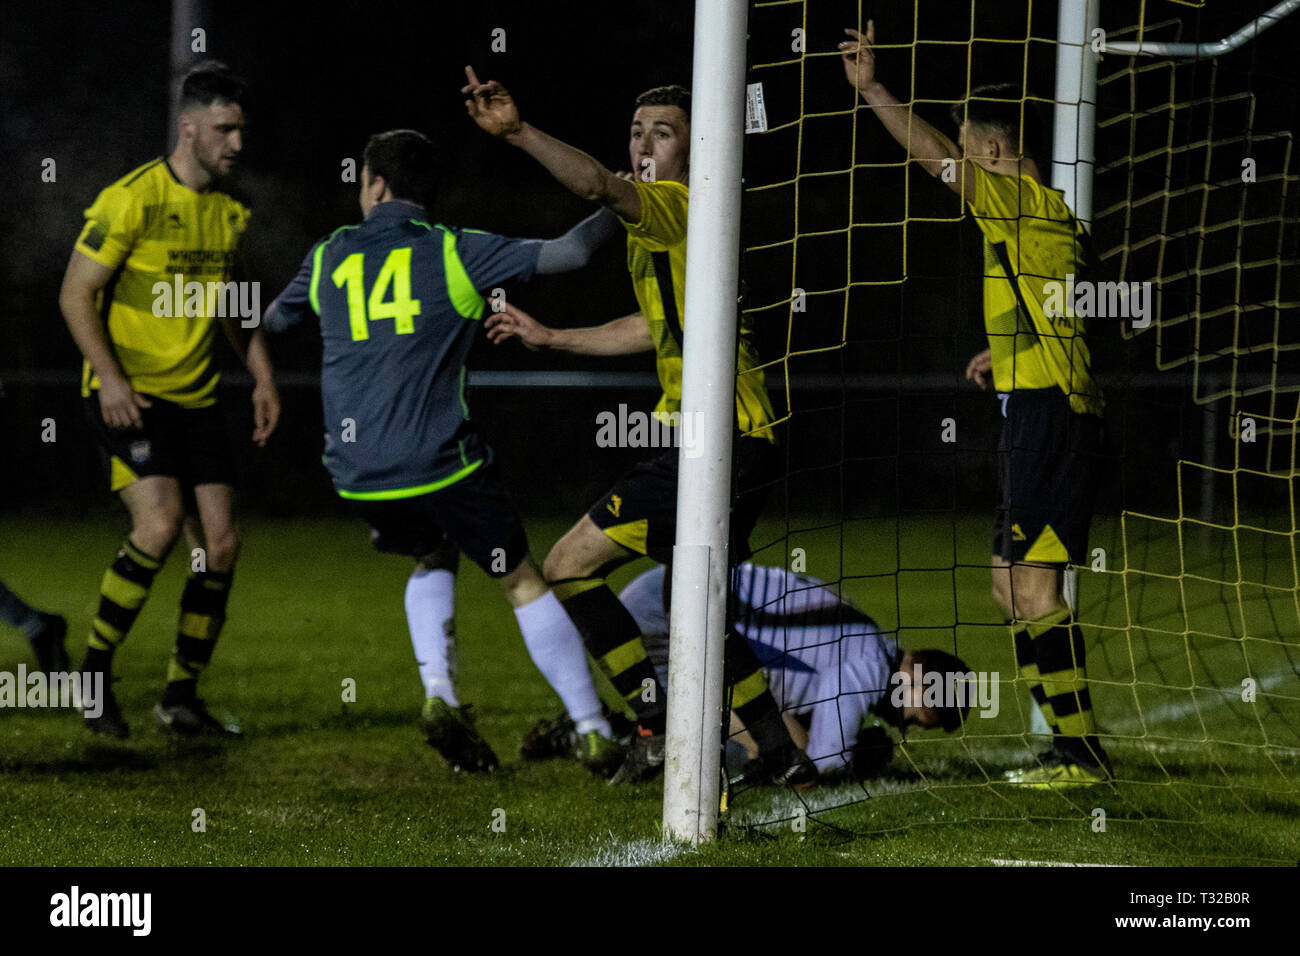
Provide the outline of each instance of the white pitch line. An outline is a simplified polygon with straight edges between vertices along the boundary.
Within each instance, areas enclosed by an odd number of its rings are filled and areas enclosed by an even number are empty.
[[[1147,725],[1180,719],[1189,715],[1224,706],[1230,702],[1240,702],[1240,687],[1226,688],[1200,687],[1196,689],[1208,695],[1221,694],[1223,699],[1212,699],[1200,702],[1192,701],[1170,703],[1144,710],[1141,718],[1129,716],[1113,723],[1116,729],[1137,729]],[[1257,678],[1257,690],[1270,690],[1284,682],[1288,678],[1300,682],[1300,676],[1290,669],[1271,672]]]
[[[594,854],[573,861],[570,865],[576,867],[627,867],[650,866],[665,863],[687,851],[686,847],[668,842],[649,840],[637,840],[625,843],[614,837],[610,846],[601,848]]]
[[[1271,744],[1266,745],[1252,744],[1220,740],[1157,741],[1135,740],[1116,740],[1108,738],[1103,732],[1102,736],[1107,747],[1113,750],[1131,748],[1153,753],[1167,753],[1172,754],[1190,752],[1203,753],[1207,745],[1231,746],[1243,749],[1250,748],[1264,751],[1266,755],[1289,757],[1300,757],[1300,747],[1287,747]]]
[[[990,862],[996,866],[1023,867],[1060,867],[1083,868],[1127,868],[1133,865],[1125,864],[1095,863],[1083,863],[1063,861],[1011,860],[994,858]]]

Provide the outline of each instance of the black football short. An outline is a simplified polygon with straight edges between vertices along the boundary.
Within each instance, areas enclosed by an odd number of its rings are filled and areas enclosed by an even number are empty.
[[[996,513],[993,553],[1012,563],[1032,563],[1061,566],[1086,563],[1088,532],[1103,467],[1102,421],[1097,416],[1072,412],[1065,394],[1057,388],[1012,391],[1008,397],[998,453],[1000,500]]]
[[[139,478],[154,476],[173,477],[186,487],[207,484],[235,485],[237,475],[236,453],[221,410],[216,404],[198,408],[187,408],[153,396],[146,396],[152,407],[139,409],[143,427],[123,429],[110,428],[103,420],[98,389],[83,400],[83,406],[109,480],[110,490],[117,492]]]
[[[661,563],[670,563],[675,542],[679,449],[671,447],[655,457],[639,463],[618,479],[612,488],[593,505],[588,514],[596,525],[610,538],[631,551],[648,556]],[[733,443],[733,490],[731,516],[731,556],[734,561],[744,560],[750,553],[749,539],[766,499],[769,489],[780,473],[780,452],[773,443],[757,437],[737,437]]]
[[[427,494],[402,499],[352,501],[353,509],[370,524],[372,543],[376,550],[420,559],[433,553],[449,541],[493,578],[501,578],[518,567],[528,553],[526,534],[513,501],[501,483],[495,465],[488,463],[452,485]]]

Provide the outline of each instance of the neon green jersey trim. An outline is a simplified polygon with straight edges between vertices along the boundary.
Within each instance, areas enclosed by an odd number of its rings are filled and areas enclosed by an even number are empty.
[[[443,231],[443,246],[444,268],[449,297],[457,312],[464,317],[477,320],[482,318],[485,306],[485,301],[474,286],[457,252],[455,234],[444,227],[439,226]]]
[[[319,294],[318,290],[323,252],[326,246],[343,231],[358,228],[357,224],[339,227],[331,235],[317,246],[313,256],[313,267],[309,285],[309,301],[314,312],[320,317]]]
[[[484,463],[482,459],[471,463],[445,478],[423,485],[406,488],[367,492],[354,492],[338,489],[339,496],[346,499],[367,501],[400,499],[414,497],[437,491],[456,483],[478,469]]]

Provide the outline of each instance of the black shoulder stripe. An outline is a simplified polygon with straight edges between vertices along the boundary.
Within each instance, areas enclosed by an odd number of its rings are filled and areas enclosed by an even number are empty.
[[[1031,313],[1018,284],[1017,277],[1010,260],[1005,241],[991,244],[1015,295],[1017,303],[1036,341],[1041,342],[1041,338],[1033,321]]]
[[[664,251],[651,253],[667,326],[679,349],[683,348],[683,332],[676,305],[670,254]]]

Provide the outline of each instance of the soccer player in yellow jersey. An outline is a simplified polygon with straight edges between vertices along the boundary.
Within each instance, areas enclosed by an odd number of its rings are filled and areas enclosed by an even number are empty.
[[[240,348],[253,378],[254,441],[263,445],[279,420],[279,402],[261,329],[242,339],[243,306],[255,300],[230,282],[235,250],[249,218],[249,210],[216,187],[232,169],[242,148],[244,82],[223,65],[210,61],[191,70],[181,85],[177,144],[169,157],[152,160],[103,190],[89,209],[63,280],[59,306],[85,359],[82,388],[87,414],[106,466],[111,490],[118,494],[131,515],[131,531],[105,575],[82,670],[105,673],[103,714],[85,722],[93,732],[121,739],[129,732],[110,687],[112,659],[147,597],[152,581],[184,527],[202,553],[195,557],[180,602],[178,636],[168,669],[166,691],[153,713],[164,727],[183,734],[226,731],[195,694],[198,675],[208,663],[222,625],[240,541],[234,517],[235,457],[218,409],[212,349],[217,320]],[[196,509],[202,538],[187,517],[187,501]]]
[[[630,178],[618,176],[585,153],[522,121],[511,95],[496,81],[481,83],[468,67],[467,111],[482,129],[527,152],[576,195],[603,205],[616,216],[627,236],[627,263],[640,311],[594,328],[553,330],[512,305],[488,318],[487,330],[494,343],[517,337],[529,348],[554,348],[593,356],[654,351],[663,394],[654,413],[657,421],[678,421],[680,414],[688,196],[690,93],[680,86],[658,87],[638,97],[630,129],[629,153],[634,172]],[[608,573],[642,554],[668,564],[675,538],[678,450],[674,447],[632,468],[566,533],[545,558],[543,573],[582,634],[588,650],[637,716],[639,727],[627,758],[611,783],[647,779],[662,769],[666,703],[635,621],[604,582]],[[731,550],[733,560],[743,559],[768,486],[777,478],[777,453],[771,423],[774,416],[748,329],[742,325],[739,336]],[[815,777],[815,768],[791,740],[756,659],[743,638],[726,640],[726,666],[734,710],[758,742],[768,782],[804,783]],[[675,426],[685,442],[693,438],[689,422]],[[735,321],[732,314],[712,319]]]
[[[894,98],[877,78],[874,51],[874,23],[868,22],[865,36],[849,28],[840,46],[846,76],[893,138],[909,151],[910,158],[961,195],[985,237],[984,317],[989,349],[972,359],[966,375],[985,388],[990,372],[994,389],[1006,396],[999,459],[1001,498],[995,520],[992,594],[1010,623],[1019,672],[1053,731],[1053,748],[1032,767],[1008,775],[1014,782],[1039,787],[1090,785],[1109,778],[1109,764],[1097,734],[1086,678],[1084,640],[1062,591],[1064,568],[1083,559],[1100,472],[1103,398],[1091,372],[1083,318],[1044,307],[1053,285],[1086,272],[1085,235],[1060,192],[1045,184],[1035,154],[1038,147],[1029,103],[1022,110],[1018,88],[982,88],[953,110],[961,148]]]

